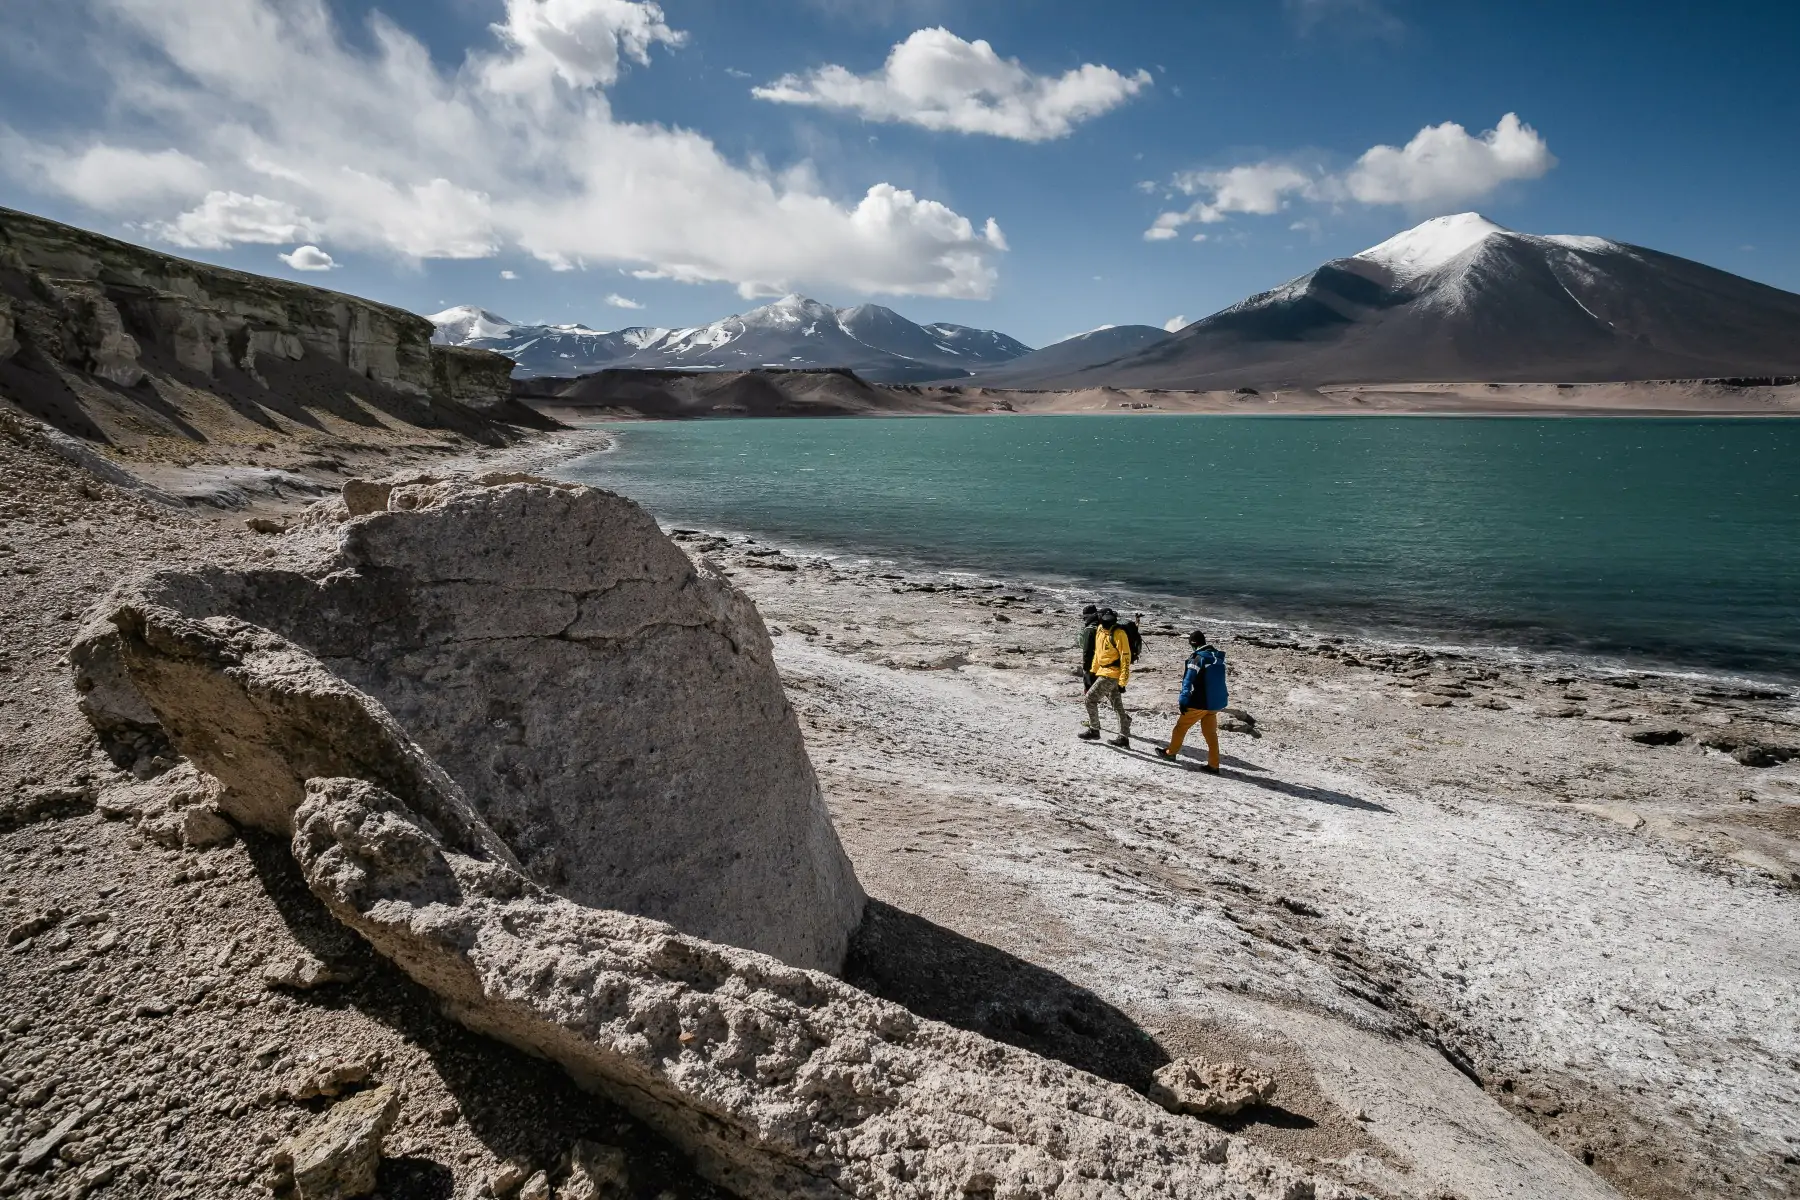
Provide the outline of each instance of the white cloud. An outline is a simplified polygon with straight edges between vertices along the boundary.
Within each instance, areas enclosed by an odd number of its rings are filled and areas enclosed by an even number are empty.
[[[335,269],[338,265],[329,254],[317,246],[309,244],[297,247],[293,252],[279,255],[280,260],[294,270],[305,272],[329,271]]]
[[[1101,65],[1085,64],[1057,76],[1035,74],[1015,59],[1003,59],[986,40],[965,41],[944,27],[920,29],[894,46],[880,71],[860,76],[841,66],[825,66],[805,75],[789,75],[751,92],[757,98],[780,103],[815,106],[853,112],[869,120],[914,124],[931,130],[990,135],[1031,142],[1067,137],[1077,124],[1110,111],[1152,84],[1151,76],[1144,69],[1129,75]]]
[[[517,272],[510,270],[503,270],[499,273],[502,280],[509,281],[518,280]]]
[[[29,168],[48,178],[59,190],[89,208],[104,212],[130,212],[143,205],[170,201],[183,202],[197,199],[208,191],[206,167],[198,161],[174,149],[149,152],[101,144],[76,152],[32,145],[18,138],[8,138],[0,153],[22,153]]]
[[[96,207],[108,197],[107,181],[146,164],[147,187],[111,209],[177,245],[215,249],[237,244],[314,242],[408,258],[477,258],[520,248],[556,270],[616,265],[674,280],[732,283],[748,296],[805,286],[857,292],[979,298],[991,293],[1004,237],[996,224],[978,225],[938,202],[882,182],[845,199],[827,193],[810,170],[732,161],[699,132],[616,119],[604,89],[623,69],[683,40],[654,4],[624,0],[507,0],[490,48],[472,50],[458,68],[442,68],[416,38],[379,14],[369,19],[365,51],[342,37],[326,0],[243,0],[203,5],[167,0],[71,0],[94,34],[93,61],[68,65],[109,86],[108,110],[120,114],[116,135],[20,139],[36,157],[0,154],[0,171]],[[64,169],[44,172],[31,163],[54,160]]]
[[[304,216],[291,204],[259,194],[249,195],[224,191],[211,191],[199,205],[178,215],[173,221],[153,224],[149,227],[158,236],[178,246],[189,248],[221,249],[241,243],[266,244],[289,243],[300,239],[320,236],[317,223]]]
[[[604,303],[613,307],[630,310],[640,310],[644,308],[644,304],[617,293],[612,293],[605,297]]]
[[[1185,315],[1178,315],[1165,322],[1162,328],[1167,332],[1173,333],[1184,327],[1189,323]]]
[[[1149,241],[1171,240],[1184,225],[1221,223],[1234,214],[1268,216],[1287,210],[1295,200],[1333,204],[1394,205],[1440,212],[1490,195],[1508,183],[1542,177],[1557,163],[1542,136],[1510,112],[1492,129],[1476,137],[1454,122],[1424,128],[1403,147],[1380,145],[1365,151],[1347,171],[1337,172],[1296,161],[1274,159],[1217,170],[1179,172],[1171,182],[1176,191],[1200,198],[1187,208],[1160,213],[1143,235]],[[1308,218],[1290,223],[1290,230],[1317,228]]]
[[[650,48],[657,43],[680,47],[687,35],[669,28],[659,5],[651,0],[507,0],[505,21],[491,27],[512,53],[488,58],[483,65],[484,80],[495,92],[544,96],[558,81],[574,89],[610,86],[617,81],[624,57],[648,65]]]
[[[1361,203],[1418,206],[1456,205],[1488,195],[1505,183],[1540,178],[1557,164],[1543,137],[1513,113],[1507,113],[1494,128],[1474,138],[1461,125],[1449,122],[1424,128],[1403,147],[1380,145],[1365,152],[1343,180],[1348,193]]]

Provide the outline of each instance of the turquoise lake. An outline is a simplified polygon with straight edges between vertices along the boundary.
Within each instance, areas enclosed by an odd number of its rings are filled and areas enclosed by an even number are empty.
[[[664,522],[734,530],[778,542],[998,577],[1078,584],[1097,597],[1164,597],[1197,614],[1291,622],[1326,631],[1592,653],[1659,666],[1800,679],[1800,420],[1209,417],[1135,415],[616,423],[617,449],[568,464],[561,473],[636,498]]]

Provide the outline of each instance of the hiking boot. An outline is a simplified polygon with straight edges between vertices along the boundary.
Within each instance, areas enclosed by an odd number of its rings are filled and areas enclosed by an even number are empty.
[[[1079,740],[1090,741],[1098,740],[1101,736],[1098,730],[1090,729],[1085,729],[1077,735]]]
[[[1179,755],[1169,752],[1163,748],[1155,748],[1152,752],[1154,756],[1161,760],[1169,762],[1174,762],[1178,760]]]
[[[1202,765],[1198,769],[1211,775],[1220,775],[1222,770],[1218,767],[1206,765]]]
[[[1127,748],[1130,744],[1130,738],[1126,735],[1122,734],[1110,740],[1110,745],[1117,747]]]

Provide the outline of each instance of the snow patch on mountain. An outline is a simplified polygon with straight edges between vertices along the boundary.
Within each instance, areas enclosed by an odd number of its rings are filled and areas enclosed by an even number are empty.
[[[472,306],[458,306],[427,317],[438,328],[433,340],[439,344],[464,345],[479,339],[498,339],[510,337],[516,328],[513,323],[489,311]]]
[[[1386,267],[1400,280],[1407,280],[1438,270],[1495,234],[1507,234],[1512,232],[1477,213],[1467,212],[1428,220],[1354,256],[1358,259],[1377,263]]]

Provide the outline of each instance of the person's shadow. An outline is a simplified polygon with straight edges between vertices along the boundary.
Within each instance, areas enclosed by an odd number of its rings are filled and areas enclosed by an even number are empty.
[[[1227,767],[1231,769],[1228,776],[1267,790],[1300,799],[1363,811],[1392,814],[1393,810],[1376,802],[1333,790],[1286,782],[1268,775],[1267,769],[1235,756],[1221,754],[1222,775]],[[1205,761],[1205,753],[1185,746],[1178,754],[1179,761],[1170,763],[1149,752],[1130,748],[1107,746],[1111,750],[1129,757],[1144,759],[1175,769],[1198,772]],[[1138,737],[1133,739],[1159,748],[1165,744],[1151,739]]]

